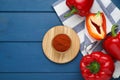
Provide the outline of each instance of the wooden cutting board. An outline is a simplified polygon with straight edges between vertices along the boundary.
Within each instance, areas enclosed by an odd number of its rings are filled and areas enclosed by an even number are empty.
[[[77,55],[79,51],[80,47],[80,40],[78,36],[75,31],[68,27],[62,26],[57,26],[52,28],[45,34],[45,35],[43,39],[42,45],[45,56],[50,60],[56,63],[65,63],[69,62],[74,59]],[[59,34],[64,34],[68,35],[71,40],[71,46],[67,51],[63,52],[56,51],[52,45],[52,41],[55,36]]]

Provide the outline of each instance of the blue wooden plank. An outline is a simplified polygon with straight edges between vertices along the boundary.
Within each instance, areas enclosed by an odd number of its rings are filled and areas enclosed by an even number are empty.
[[[0,13],[0,41],[42,41],[42,39],[45,33],[46,32],[52,27],[57,25],[61,25],[61,23],[55,13]]]
[[[112,0],[112,1],[120,10],[120,6],[119,3],[120,5],[120,0]]]
[[[52,6],[52,4],[56,1],[58,0],[44,0],[46,1],[42,0],[0,0],[0,11],[53,11]]]
[[[57,80],[55,79],[60,80],[84,80],[81,74],[82,73],[0,73],[0,80]],[[115,79],[111,78],[111,80],[120,80],[120,78]]]
[[[52,4],[58,0],[45,0],[47,1],[41,0],[0,0],[0,11],[54,11],[52,8]],[[118,0],[112,0],[120,9],[120,4],[119,6],[120,1]]]
[[[60,80],[84,80],[81,75],[80,73],[0,73],[0,80],[57,80],[55,79]]]
[[[42,44],[39,42],[31,43],[27,42],[29,43],[21,43],[23,42],[17,43],[8,43],[4,42],[6,43],[0,43],[0,72],[80,72],[79,67],[79,63],[82,56],[80,52],[79,55],[71,62],[66,64],[60,65],[62,64],[57,64],[52,62],[47,59],[42,50]]]

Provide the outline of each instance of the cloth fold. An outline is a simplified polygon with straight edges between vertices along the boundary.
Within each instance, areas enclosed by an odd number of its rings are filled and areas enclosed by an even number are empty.
[[[87,52],[86,53],[86,48],[87,46],[93,44],[91,43],[95,43],[95,44],[91,46],[95,46],[90,48],[91,49],[89,53],[91,53],[93,51],[105,51],[102,48],[102,41],[97,41],[91,37],[88,33],[86,29],[85,22],[85,17],[82,17],[76,14],[71,16],[67,18],[64,18],[64,15],[70,11],[66,4],[66,0],[59,0],[53,4],[53,7],[57,14],[60,20],[62,21],[63,25],[70,27],[74,30],[75,30],[78,35],[80,39],[80,43],[81,47],[80,49],[82,54],[84,55],[82,56],[85,56]],[[104,12],[106,18],[107,26],[107,33],[109,33],[113,24],[117,24],[120,25],[120,10],[113,4],[111,0],[94,0],[93,7],[92,5],[91,12],[93,13],[97,13],[99,11]],[[120,66],[120,62],[118,60],[115,64],[116,69],[113,75],[114,78],[118,78],[120,75],[120,68],[117,66]],[[119,29],[118,32],[120,29],[120,27]]]

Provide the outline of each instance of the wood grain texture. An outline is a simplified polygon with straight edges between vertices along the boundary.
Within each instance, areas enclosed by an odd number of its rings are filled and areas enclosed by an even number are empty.
[[[42,46],[41,42],[5,42],[3,43],[4,42],[0,43],[0,72],[42,72],[40,73],[49,72],[64,72],[62,73],[67,72],[80,72],[79,66],[80,60],[82,56],[82,55],[79,51],[79,53],[75,59],[71,62],[66,64],[60,65],[62,64],[56,64],[47,59],[43,52],[42,47]]]
[[[45,54],[47,57],[47,58],[56,63],[67,63],[74,59],[77,55],[79,51],[80,47],[80,41],[78,36],[75,31],[74,32],[71,28],[63,26],[56,26],[52,28],[45,34],[45,35],[43,39],[43,43],[42,46],[43,44],[43,49]],[[52,41],[55,36],[59,34],[65,34],[69,36],[71,40],[71,46],[67,51],[63,52],[59,52],[54,49],[52,45]]]
[[[0,0],[0,11],[16,11],[14,12],[19,11],[26,11],[24,12],[29,11],[31,11],[29,12],[34,11],[38,12],[41,11],[45,11],[49,12],[50,11],[54,11],[52,7],[52,4],[56,1],[58,0],[44,0],[46,1],[42,0]]]
[[[57,80],[55,79],[60,80],[83,80],[83,79],[80,73],[0,73],[0,80]]]
[[[61,23],[55,13],[0,13],[0,41],[42,41],[43,37],[45,33],[46,32],[52,27],[57,25],[61,25]]]
[[[17,11],[28,12],[26,11],[30,12],[34,12],[32,13],[37,12],[41,11],[44,12],[44,11],[47,12],[51,11],[54,12],[53,7],[52,9],[52,4],[58,0],[44,0],[46,1],[42,0],[33,0],[35,1],[31,0],[0,0],[0,11],[4,11],[8,12],[9,11],[14,11],[12,12],[16,11],[15,12]],[[120,7],[119,3],[120,5],[120,1],[118,0],[112,0],[120,9]]]
[[[61,25],[61,23],[58,18],[53,9],[51,5],[58,0],[0,0],[0,80],[57,80],[85,80],[81,77],[81,73],[79,73],[79,63],[82,56],[81,54],[77,54],[79,55],[71,62],[67,64],[62,65],[53,63],[47,59],[46,58],[43,53],[41,45],[42,45],[41,42],[44,35],[52,26]],[[120,8],[120,0],[112,0],[115,4],[116,6]],[[114,80],[120,80],[118,79],[111,79]]]

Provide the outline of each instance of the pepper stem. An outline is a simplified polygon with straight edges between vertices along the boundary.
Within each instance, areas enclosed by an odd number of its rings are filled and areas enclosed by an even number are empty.
[[[98,71],[99,73],[100,68],[100,64],[98,62],[94,61],[95,62],[91,62],[90,65],[87,66],[87,67],[90,71],[91,73],[96,74]]]
[[[118,25],[114,24],[111,29],[111,32],[113,37],[117,36],[117,32],[116,34],[115,29],[117,29]]]
[[[97,18],[99,16],[101,12],[99,10],[96,14]]]
[[[77,10],[74,6],[71,11],[63,16],[66,18],[72,15],[76,12],[77,12]]]

